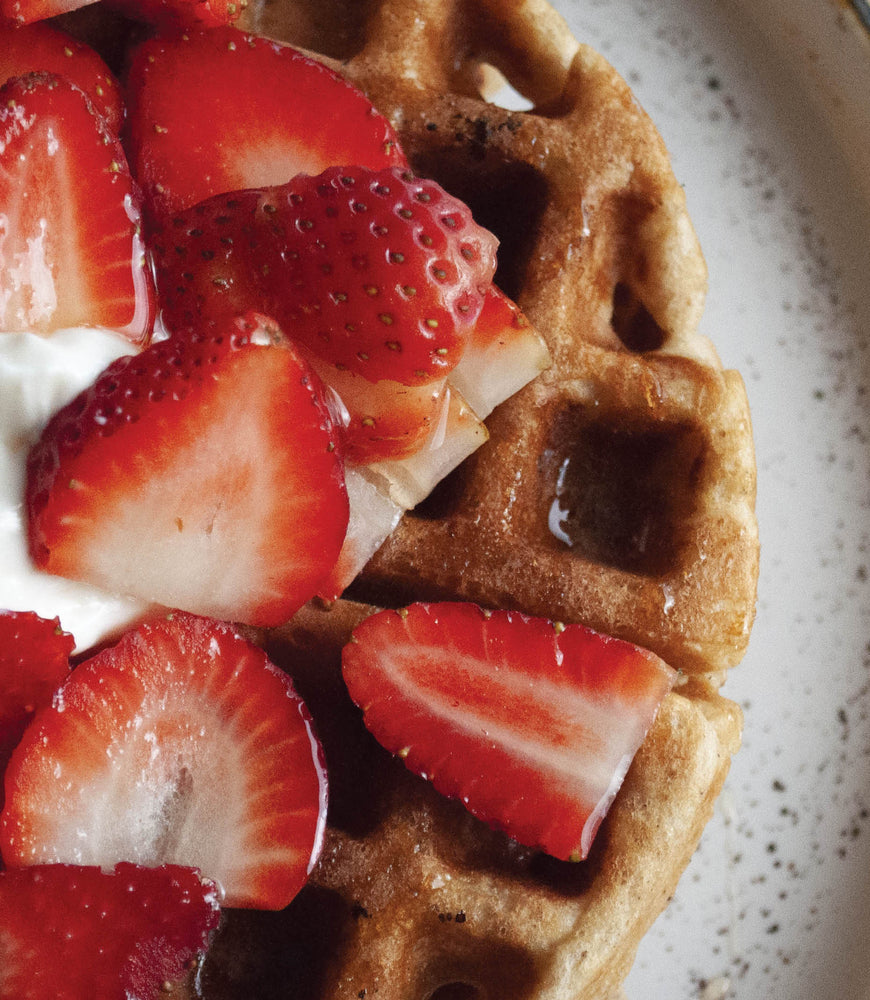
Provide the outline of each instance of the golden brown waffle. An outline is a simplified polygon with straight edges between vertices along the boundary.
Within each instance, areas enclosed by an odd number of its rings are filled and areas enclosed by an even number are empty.
[[[753,615],[757,566],[754,456],[745,394],[739,375],[722,371],[712,346],[697,333],[707,283],[704,263],[662,141],[622,80],[599,55],[574,41],[561,18],[542,0],[398,0],[278,2],[247,10],[248,26],[329,57],[393,120],[413,165],[465,199],[502,241],[498,281],[521,305],[550,345],[554,365],[489,418],[490,440],[401,525],[364,573],[354,592],[369,601],[395,605],[422,598],[464,598],[586,624],[651,647],[689,678],[668,697],[587,860],[574,866],[542,857],[489,830],[384,754],[365,733],[340,684],[338,650],[367,607],[342,601],[330,610],[309,608],[267,642],[273,656],[293,673],[321,728],[331,776],[330,825],[322,858],[302,895],[281,915],[230,913],[199,980],[206,998],[287,997],[398,1000],[615,1000],[644,932],[668,901],[707,821],[741,735],[740,710],[717,693],[717,673],[742,658]],[[495,67],[536,106],[530,113],[504,111],[480,95]]]
[[[619,76],[598,54],[574,40],[562,19],[542,0],[275,0],[247,8],[244,25],[323,55],[359,84],[394,123],[413,166],[465,199],[502,241],[497,281],[521,306],[549,344],[554,365],[487,420],[491,439],[400,526],[353,587],[359,599],[392,606],[423,598],[463,598],[585,624],[650,647],[685,675],[665,702],[585,863],[571,866],[523,849],[443,798],[373,744],[343,690],[338,669],[339,649],[367,606],[339,601],[332,609],[307,608],[287,627],[263,638],[275,660],[289,669],[313,710],[327,753],[332,793],[326,846],[309,885],[286,911],[276,914],[230,912],[195,985],[166,993],[217,1000],[297,998],[308,1000],[616,1000],[640,938],[668,901],[701,835],[740,738],[740,712],[717,692],[723,671],[743,656],[753,615],[757,569],[754,459],[746,397],[738,374],[723,371],[711,345],[697,333],[707,284],[703,258],[660,137]],[[483,98],[497,70],[535,105],[530,112],[509,112]]]

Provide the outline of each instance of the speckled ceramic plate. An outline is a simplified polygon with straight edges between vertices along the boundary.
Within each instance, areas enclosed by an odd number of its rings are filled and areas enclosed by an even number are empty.
[[[626,77],[666,138],[708,260],[712,280],[703,330],[715,341],[726,365],[742,370],[750,394],[757,447],[762,564],[757,621],[748,656],[726,683],[725,692],[745,708],[746,734],[713,821],[672,905],[645,940],[626,988],[629,1000],[868,1000],[870,991],[870,355],[870,9],[864,0],[719,0],[554,0],[578,38],[594,43]]]

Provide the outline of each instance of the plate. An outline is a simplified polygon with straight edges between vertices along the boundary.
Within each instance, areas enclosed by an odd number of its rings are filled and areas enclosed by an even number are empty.
[[[868,6],[815,0],[724,0],[716,5],[695,0],[555,0],[577,38],[596,46],[626,78],[666,139],[708,261],[711,286],[702,331],[714,340],[726,365],[741,370],[750,395],[758,462],[758,504],[762,557],[757,618],[748,654],[727,680],[723,692],[744,707],[745,735],[714,817],[671,905],[644,941],[625,989],[629,1000],[761,1000],[858,1000],[870,997],[870,623],[870,33],[862,21]]]

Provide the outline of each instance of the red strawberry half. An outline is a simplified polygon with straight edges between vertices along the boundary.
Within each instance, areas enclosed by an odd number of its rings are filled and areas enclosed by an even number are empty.
[[[131,165],[148,198],[160,214],[177,212],[211,196],[247,188],[283,184],[299,173],[318,174],[329,166],[351,164],[377,169],[406,163],[391,125],[376,111],[366,97],[334,71],[287,46],[228,27],[145,41],[133,54],[127,85],[130,113]]]
[[[0,774],[36,710],[49,703],[53,694],[70,671],[69,659],[75,646],[73,637],[61,629],[58,619],[51,621],[40,617],[34,613],[0,610]],[[4,798],[0,789],[0,805]]]
[[[83,90],[104,119],[109,130],[116,135],[120,132],[123,114],[123,105],[119,85],[108,67],[96,51],[62,31],[46,23],[40,22],[22,28],[9,23],[0,23],[0,85],[12,78],[35,72],[48,72],[63,77]]]
[[[29,457],[27,492],[30,552],[38,568],[162,605],[253,624],[281,624],[314,594],[338,556],[347,527],[348,510],[342,463],[318,378],[275,330],[240,320],[205,335],[157,343],[141,354],[117,360],[83,393],[52,418]]]
[[[35,74],[9,81],[0,92],[0,331],[29,330],[40,332],[80,325],[114,327],[136,342],[146,339],[152,325],[152,291],[139,232],[138,202],[119,142],[113,138],[83,92],[63,79],[47,74]]]
[[[46,1000],[50,998],[73,998],[159,1000],[166,983],[185,977],[193,960],[207,948],[220,916],[215,887],[190,869],[170,866],[152,869],[121,863],[111,874],[94,867],[55,865],[0,871],[0,997],[17,1000]]]
[[[520,842],[565,860],[585,859],[597,829],[676,674],[656,656],[633,645],[600,635],[579,625],[556,626],[551,622],[505,611],[486,612],[473,604],[415,604],[404,610],[379,612],[360,624],[343,653],[344,675],[352,698],[362,708],[367,727],[388,750],[401,756],[411,770],[428,778],[442,794],[460,799],[474,815],[501,829]]]
[[[3,856],[11,866],[61,862],[112,868],[120,859],[147,865],[176,864],[194,866],[223,886],[227,905],[283,909],[301,887],[320,848],[325,817],[326,778],[306,709],[284,674],[270,664],[263,651],[240,638],[228,626],[178,613],[172,618],[146,624],[75,669],[51,705],[38,713],[10,762],[6,781],[7,799],[0,823]]]
[[[432,181],[422,180],[398,169],[377,171],[355,168],[331,168],[317,177],[301,176],[283,186],[239,192],[209,200],[176,217],[153,240],[159,291],[166,324],[172,330],[195,327],[206,320],[235,315],[255,307],[273,316],[290,336],[330,364],[353,371],[373,382],[384,379],[417,386],[444,376],[459,361],[495,269],[496,237],[475,224],[468,208]]]

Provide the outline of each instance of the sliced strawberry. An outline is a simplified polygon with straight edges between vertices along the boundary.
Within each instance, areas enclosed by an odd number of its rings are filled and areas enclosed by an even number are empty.
[[[326,384],[337,394],[343,407],[344,451],[347,461],[360,464],[388,458],[399,459],[415,453],[445,417],[449,399],[445,379],[416,387],[389,380],[371,382],[363,376],[327,363],[309,352],[305,355],[312,367]]]
[[[62,630],[58,618],[51,621],[40,617],[34,613],[0,610],[0,774],[36,710],[49,702],[70,668],[69,660],[74,647],[74,637]],[[0,805],[3,799],[2,787],[0,787]]]
[[[325,816],[326,782],[320,751],[305,708],[286,676],[269,662],[262,650],[240,638],[229,626],[179,613],[173,617],[145,624],[74,670],[51,705],[38,713],[14,755],[7,774],[7,802],[0,821],[1,852],[9,865],[72,863],[112,868],[121,859],[147,865],[177,864],[195,867],[222,885],[228,906],[284,908],[304,883],[321,844]]]
[[[162,605],[260,625],[276,625],[286,620],[314,594],[339,554],[348,518],[342,463],[318,378],[276,331],[241,320],[211,334],[159,342],[141,354],[117,360],[87,390],[56,414],[29,456],[27,494],[30,552],[38,568]]]
[[[160,214],[177,212],[214,195],[250,188],[283,184],[299,173],[318,174],[330,166],[353,164],[374,169],[406,163],[391,125],[375,111],[368,99],[336,72],[289,47],[227,27],[146,41],[134,52],[127,81],[130,116],[131,163],[135,175]]]
[[[35,74],[9,81],[0,90],[0,331],[29,330],[40,332],[81,325],[100,325],[117,329],[136,342],[144,340],[151,330],[153,305],[150,281],[140,240],[137,201],[122,149],[82,91],[58,76]]]
[[[350,520],[347,535],[338,561],[319,594],[332,600],[341,594],[391,533],[406,510],[423,500],[434,487],[487,439],[486,427],[481,422],[495,407],[536,376],[549,364],[549,350],[539,334],[533,329],[517,306],[494,285],[486,293],[483,307],[460,361],[439,388],[439,411],[428,420],[428,435],[421,435],[424,417],[408,406],[396,408],[383,423],[376,418],[370,424],[358,417],[379,404],[381,388],[391,383],[370,383],[346,372],[340,375],[350,381],[350,392],[330,365],[323,374],[344,400],[353,399],[353,389],[360,386],[366,390],[354,407],[359,437],[353,438],[355,427],[351,418],[345,450],[350,462],[346,470],[350,507]],[[377,438],[401,419],[408,422],[399,425],[407,434],[403,450],[388,447],[392,442]],[[418,435],[411,432],[414,419],[420,421]]]
[[[468,342],[457,365],[445,379],[418,388],[384,380],[374,383],[352,372],[338,369],[311,356],[309,360],[322,379],[337,392],[347,411],[345,431],[345,453],[347,460],[359,464],[407,459],[445,428],[451,393],[458,393],[479,419],[485,419],[495,407],[519,390],[549,366],[551,358],[546,343],[528,321],[518,306],[493,284],[486,291],[481,312],[470,333]]]
[[[344,675],[353,700],[363,708],[366,725],[387,749],[400,755],[412,771],[427,776],[442,793],[462,800],[474,815],[501,829],[520,842],[565,860],[586,858],[594,836],[676,673],[656,656],[633,645],[597,634],[579,625],[557,626],[550,622],[504,611],[486,612],[473,604],[426,604],[375,614],[359,626],[343,654]]]
[[[324,599],[335,599],[345,590],[393,530],[404,513],[427,497],[436,485],[487,440],[488,430],[459,395],[447,387],[445,413],[416,452],[405,457],[375,461],[365,465],[348,465],[346,470],[350,507],[350,518],[347,534],[338,561],[317,592]]]
[[[229,24],[238,17],[247,4],[246,0],[241,0],[237,3],[232,0],[111,0],[110,6],[129,17],[166,30],[200,26],[211,27]],[[0,0],[0,15],[19,25],[25,25],[74,11],[95,2],[95,0]]]
[[[95,2],[95,0],[0,0],[0,15],[20,25],[51,18],[77,9]]]
[[[64,32],[46,23],[35,23],[26,27],[0,22],[0,85],[12,78],[35,72],[48,72],[65,78],[85,92],[98,112],[102,115],[109,130],[116,136],[120,131],[123,115],[123,103],[118,83],[111,71],[95,50]]]
[[[179,215],[157,233],[153,242],[159,292],[168,329],[190,328],[217,317],[236,315],[255,306],[274,317],[290,336],[325,361],[357,373],[373,382],[384,379],[418,386],[442,378],[458,362],[491,282],[495,264],[496,237],[475,224],[467,207],[434,183],[395,169],[374,172],[356,167],[330,169],[316,177],[300,176],[280,187],[254,189],[208,200]]]
[[[336,600],[350,584],[373,555],[395,529],[406,509],[390,495],[388,484],[378,476],[371,476],[365,466],[359,467],[349,464],[345,471],[349,503],[349,520],[347,532],[339,557],[329,575],[321,584],[317,595],[328,601]]]
[[[450,385],[462,394],[466,401],[481,419],[485,419],[496,406],[511,396],[549,366],[551,358],[546,344],[516,304],[494,285],[488,289],[481,312],[470,335],[468,344],[460,361],[449,377]]]
[[[191,869],[179,867],[145,868],[122,863],[110,874],[96,868],[60,865],[38,866],[0,871],[0,997],[17,1000],[46,1000],[50,998],[73,998],[159,1000],[166,983],[186,976],[192,962],[207,949],[220,917],[215,887]]]
[[[422,446],[412,455],[397,460],[389,459],[370,463],[365,468],[370,476],[383,480],[390,495],[406,510],[413,508],[430,494],[436,485],[488,439],[488,430],[458,392],[448,389],[448,400],[444,419]]]

